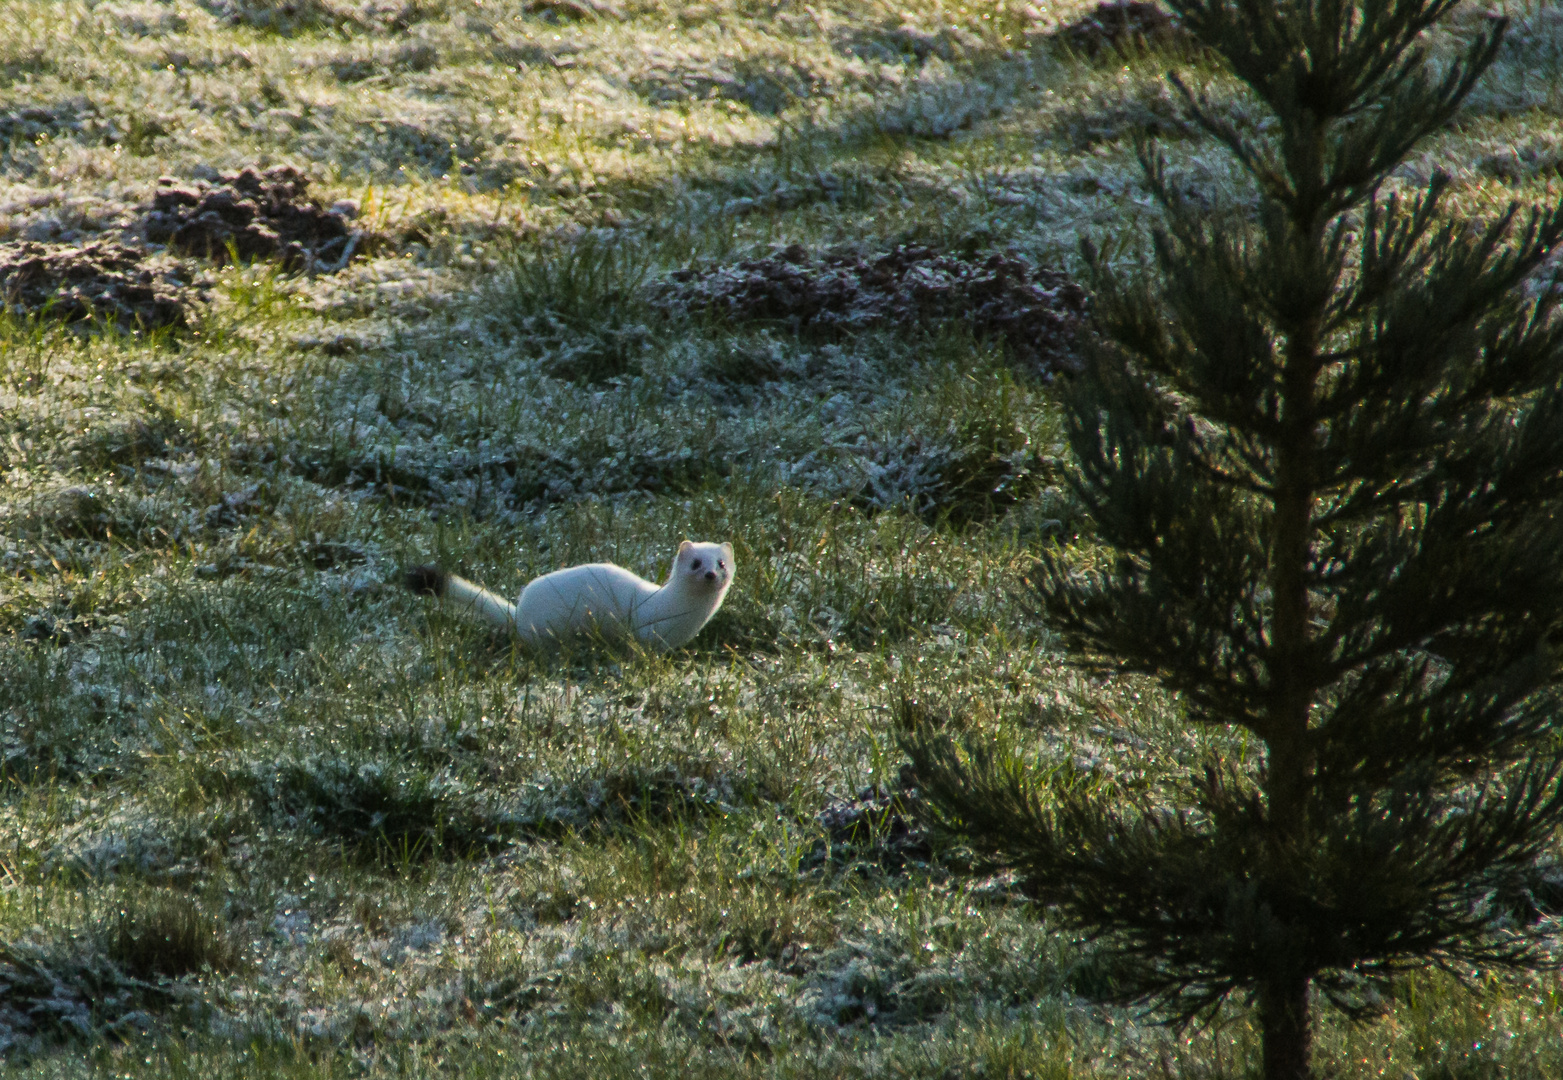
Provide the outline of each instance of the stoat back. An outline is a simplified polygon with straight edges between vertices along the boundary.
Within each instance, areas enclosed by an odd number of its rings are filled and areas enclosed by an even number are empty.
[[[634,631],[636,612],[658,593],[659,587],[612,563],[592,563],[557,570],[534,579],[522,591],[516,605],[514,620],[517,633],[530,644],[541,645],[571,637],[598,634],[610,640],[622,641]]]

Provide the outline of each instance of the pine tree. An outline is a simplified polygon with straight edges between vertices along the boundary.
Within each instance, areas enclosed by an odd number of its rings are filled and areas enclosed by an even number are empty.
[[[1248,732],[1262,751],[1251,764],[1211,759],[1174,792],[1132,800],[1044,778],[992,743],[949,736],[911,709],[903,741],[936,811],[977,850],[1018,870],[1038,899],[1100,940],[1114,957],[1115,998],[1158,1003],[1174,1021],[1200,1017],[1236,992],[1257,1008],[1266,1080],[1311,1077],[1313,1006],[1320,995],[1357,1017],[1369,1015],[1384,978],[1420,965],[1537,963],[1542,946],[1520,925],[1494,918],[1493,897],[1519,888],[1563,820],[1558,692],[1563,625],[1563,324],[1545,258],[1563,234],[1563,209],[1508,210],[1479,225],[1442,215],[1447,176],[1392,193],[1389,178],[1423,139],[1447,124],[1497,51],[1505,25],[1492,20],[1454,61],[1436,63],[1423,42],[1456,0],[1167,0],[1185,26],[1247,86],[1250,119],[1178,84],[1191,117],[1242,165],[1258,209],[1236,221],[1187,200],[1152,147],[1140,153],[1148,183],[1164,211],[1150,267],[1118,275],[1088,249],[1101,338],[1064,396],[1078,489],[1114,559],[1109,569],[1081,574],[1062,551],[1046,556],[1035,579],[1042,610],[1079,663],[1150,675],[1175,694],[1188,724]]]

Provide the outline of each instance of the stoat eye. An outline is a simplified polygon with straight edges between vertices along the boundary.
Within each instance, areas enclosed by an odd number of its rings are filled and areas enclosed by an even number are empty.
[[[717,564],[718,568],[725,568],[725,560],[718,560]]]
[[[702,563],[700,559],[696,559],[691,561],[691,569],[696,570],[700,570]]]

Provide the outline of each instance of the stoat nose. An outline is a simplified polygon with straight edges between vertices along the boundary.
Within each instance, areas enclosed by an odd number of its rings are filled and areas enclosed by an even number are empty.
[[[713,581],[717,580],[717,573],[713,570],[707,570],[704,576],[707,581]]]

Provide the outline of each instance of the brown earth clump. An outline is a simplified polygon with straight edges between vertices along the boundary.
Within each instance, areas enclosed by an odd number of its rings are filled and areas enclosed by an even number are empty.
[[[276,258],[285,269],[336,272],[363,248],[363,234],[351,228],[344,213],[326,208],[307,194],[309,179],[293,166],[278,165],[261,172],[252,167],[220,177],[217,182],[182,186],[170,178],[162,178],[145,221],[145,234],[149,242],[167,244],[170,249],[224,263],[232,254],[240,259]]]
[[[1054,35],[1055,39],[1077,52],[1094,57],[1105,51],[1121,51],[1126,48],[1143,47],[1192,41],[1179,19],[1156,4],[1145,0],[1103,0],[1096,7],[1074,22],[1059,28]]]
[[[908,328],[955,320],[966,323],[977,336],[1003,339],[1017,364],[1043,376],[1075,368],[1074,346],[1089,309],[1086,291],[1062,272],[1032,265],[1015,253],[967,254],[919,244],[900,244],[876,255],[841,249],[816,256],[797,244],[769,256],[731,265],[677,270],[652,290],[651,303],[667,312],[707,312],[735,322],[769,321],[784,324],[801,333],[851,331],[883,326]]]
[[[23,241],[0,245],[0,299],[9,313],[26,317],[42,315],[68,322],[101,322],[132,330],[186,327],[196,292],[189,286],[190,276],[178,262],[149,263],[146,252],[107,239],[80,246]]]

